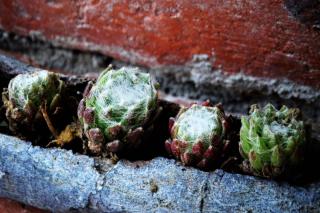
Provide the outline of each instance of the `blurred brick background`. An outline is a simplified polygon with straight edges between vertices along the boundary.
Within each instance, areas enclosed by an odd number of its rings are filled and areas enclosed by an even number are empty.
[[[41,210],[31,207],[26,206],[15,201],[3,198],[0,198],[0,212],[3,213],[45,213],[46,211]]]
[[[79,0],[75,1],[65,0],[33,0],[31,4],[29,0],[0,0],[0,28],[23,35],[27,35],[47,40],[64,47],[97,51],[109,56],[132,63],[147,66],[158,66],[183,65],[189,62],[194,54],[207,54],[215,68],[219,68],[224,72],[230,74],[242,72],[248,75],[276,78],[285,78],[302,84],[320,88],[320,3],[316,0],[277,0],[273,1],[257,0],[194,0],[190,1],[178,0],[155,1],[145,0],[134,1],[126,0],[121,1],[103,0]]]

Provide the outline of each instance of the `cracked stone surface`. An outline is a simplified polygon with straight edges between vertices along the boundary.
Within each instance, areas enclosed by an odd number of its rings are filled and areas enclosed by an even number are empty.
[[[207,195],[206,199],[204,203],[203,212],[285,212],[318,212],[320,208],[320,182],[314,183],[307,186],[293,186],[286,183],[282,183],[254,177],[227,173],[219,170],[214,173],[210,174]]]
[[[127,161],[121,161],[109,172],[104,175],[104,184],[98,194],[93,197],[92,201],[95,208],[104,211],[121,211],[140,212],[145,210],[149,212],[187,212],[191,210],[194,212],[200,212],[200,208],[202,200],[202,196],[204,185],[206,184],[209,173],[204,172],[191,168],[186,168],[180,165],[173,160],[161,158],[157,158],[148,162],[131,163]],[[156,186],[156,190],[152,189]]]
[[[89,196],[96,188],[96,183],[99,177],[99,173],[94,168],[94,160],[84,155],[74,155],[69,151],[58,149],[45,149],[38,147],[34,147],[29,143],[20,140],[10,136],[0,135],[0,170],[2,174],[0,184],[0,197],[5,197],[20,201],[26,204],[54,211],[65,211],[71,209],[83,208],[87,206]]]
[[[0,196],[17,200],[27,204],[54,211],[61,211],[74,210],[96,212],[197,212],[317,212],[320,208],[320,182],[315,182],[305,186],[294,186],[287,183],[276,182],[249,176],[228,173],[221,170],[209,173],[188,167],[184,167],[172,159],[167,159],[159,157],[149,161],[130,162],[122,159],[115,165],[104,165],[109,169],[98,171],[94,159],[87,156],[73,154],[69,151],[58,149],[47,149],[31,146],[31,144],[12,137],[0,134],[0,169],[1,173],[0,184]]]

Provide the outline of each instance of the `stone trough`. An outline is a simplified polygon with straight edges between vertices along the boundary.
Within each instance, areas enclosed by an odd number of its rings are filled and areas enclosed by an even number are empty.
[[[312,141],[315,146],[311,147],[310,157],[305,174],[307,180],[299,184],[272,181],[242,174],[233,173],[219,169],[211,172],[204,172],[194,168],[182,166],[179,162],[161,155],[155,156],[150,160],[141,160],[131,161],[123,159],[114,164],[110,163],[107,159],[99,159],[57,148],[41,148],[30,143],[5,134],[0,134],[0,197],[7,197],[23,203],[56,212],[74,211],[91,212],[320,212],[320,181],[317,174],[319,169],[319,157],[316,157],[319,134],[318,126],[314,125],[312,132]],[[29,72],[35,69],[5,56],[0,56],[0,65],[1,87],[5,87],[9,80],[18,73]],[[311,99],[302,92],[297,94],[294,102],[309,110],[306,118],[313,124],[320,119],[312,111],[312,103],[319,104],[319,95],[318,91],[313,91]],[[220,76],[220,80],[212,83],[213,87],[228,81],[228,88],[242,87],[243,81],[256,81],[256,79],[233,78],[233,82]],[[206,64],[203,62],[192,65],[191,73],[202,72]],[[167,77],[164,70],[161,75],[157,74],[157,79],[163,82],[174,79],[172,76]],[[74,77],[68,77],[70,81],[82,88],[85,82],[77,82]],[[288,98],[283,96],[277,96],[279,100]],[[259,92],[259,88],[252,88],[255,93]],[[174,90],[181,91],[176,86]],[[264,86],[256,82],[255,85]],[[275,85],[280,87],[281,83]]]

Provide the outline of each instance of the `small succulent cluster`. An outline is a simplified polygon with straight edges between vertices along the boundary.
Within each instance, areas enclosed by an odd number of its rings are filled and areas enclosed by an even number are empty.
[[[171,117],[169,124],[169,130],[172,138],[165,142],[165,146],[168,152],[176,157],[176,158],[181,160],[184,165],[189,165],[196,166],[202,169],[209,169],[220,159],[229,143],[226,139],[226,137],[228,130],[228,120],[224,113],[221,105],[215,106],[211,106],[208,101],[201,105],[194,104],[188,108],[182,108],[175,119]]]
[[[59,76],[54,73],[43,70],[39,70],[32,73],[21,74],[12,79],[9,83],[8,88],[3,91],[2,98],[6,111],[6,116],[9,122],[9,129],[19,136],[26,138],[32,137],[41,131],[48,128],[46,122],[50,116],[53,116],[59,109],[61,97],[65,85],[59,78]]]
[[[305,127],[303,122],[299,120],[300,113],[298,109],[292,108],[288,108],[284,106],[279,110],[275,109],[270,103],[261,109],[256,105],[251,106],[250,115],[248,116],[243,116],[241,120],[242,124],[240,132],[240,152],[244,159],[246,160],[244,164],[247,169],[248,170],[256,175],[271,178],[275,178],[287,175],[290,171],[292,169],[296,168],[303,160],[303,152],[306,141]]]
[[[43,134],[42,130],[50,131],[55,138],[54,142],[59,145],[73,141],[76,137],[81,140],[83,132],[88,140],[87,146],[91,153],[99,155],[105,153],[120,153],[125,150],[129,151],[137,147],[151,128],[161,109],[158,102],[157,84],[153,82],[149,74],[140,72],[139,68],[130,68],[126,67],[116,70],[109,67],[100,75],[95,84],[90,81],[79,104],[77,112],[80,123],[74,122],[68,125],[58,134],[51,122],[62,109],[65,92],[65,84],[57,74],[43,70],[38,70],[32,73],[21,74],[12,79],[2,94],[2,98],[10,128],[16,135],[29,139],[36,135]],[[299,119],[300,110],[284,106],[278,111],[273,105],[269,104],[263,108],[253,105],[248,116],[242,116],[241,121],[239,152],[236,145],[237,155],[241,154],[244,159],[242,166],[243,169],[255,175],[270,178],[276,178],[292,174],[303,161],[304,149],[307,141],[307,137],[304,122]],[[208,101],[200,105],[194,104],[189,107],[182,107],[176,117],[169,120],[170,139],[165,141],[165,147],[168,153],[181,161],[185,165],[194,166],[206,170],[215,168],[229,153],[227,149],[233,139],[230,135],[238,135],[239,131],[235,127],[231,116],[226,116],[221,105],[212,106]]]
[[[158,97],[156,87],[149,74],[140,72],[139,68],[134,68],[124,67],[116,71],[110,67],[100,75],[95,84],[89,83],[83,98],[80,103],[78,109],[78,116],[83,126],[85,134],[89,141],[87,146],[92,153],[100,154],[105,151],[109,153],[117,153],[123,150],[124,147],[135,147],[140,144],[143,134],[153,120],[156,116],[158,109]]]

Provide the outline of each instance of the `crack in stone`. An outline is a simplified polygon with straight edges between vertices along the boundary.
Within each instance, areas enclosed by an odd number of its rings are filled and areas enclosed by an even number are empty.
[[[89,193],[85,207],[82,209],[86,211],[87,209],[94,210],[99,209],[99,206],[103,206],[101,194],[97,197],[95,197],[103,188],[105,186],[107,173],[111,172],[116,166],[118,164],[113,164],[102,159],[94,158],[94,162],[92,166],[92,169],[97,172],[98,176],[94,189]]]
[[[201,190],[200,195],[201,196],[199,209],[201,213],[203,212],[204,204],[206,199],[208,195],[208,193],[207,193],[209,188],[208,187],[210,174],[207,174],[204,184],[201,186]]]

